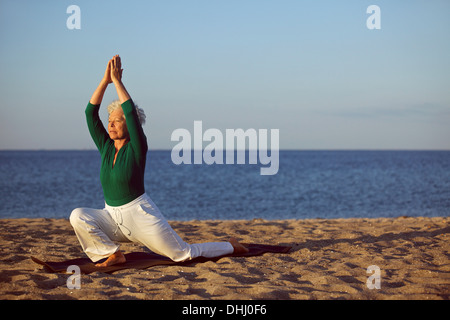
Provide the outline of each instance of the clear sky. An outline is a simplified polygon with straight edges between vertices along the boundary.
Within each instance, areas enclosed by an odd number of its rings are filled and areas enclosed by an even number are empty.
[[[89,136],[84,116],[84,109],[103,74],[108,60],[115,54],[121,55],[124,71],[123,80],[134,101],[146,111],[148,120],[144,127],[151,149],[170,149],[177,143],[170,140],[171,134],[176,128],[185,128],[193,132],[193,120],[201,120],[204,128],[232,129],[236,128],[279,129],[281,149],[450,149],[450,0],[418,1],[344,0],[340,1],[262,0],[72,1],[44,1],[0,0],[0,149],[95,149]],[[65,22],[71,15],[65,11],[73,3],[81,9],[81,29],[68,30]],[[369,5],[379,5],[381,29],[368,30],[366,22],[370,15],[366,11]],[[102,105],[101,118],[107,120],[106,105],[117,97],[114,87],[109,86]]]

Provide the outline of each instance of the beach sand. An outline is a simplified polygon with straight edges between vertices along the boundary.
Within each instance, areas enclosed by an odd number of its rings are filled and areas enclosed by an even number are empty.
[[[68,289],[66,284],[69,274],[54,274],[46,272],[42,266],[32,262],[31,255],[42,260],[59,261],[75,258],[85,257],[68,219],[0,219],[0,299],[146,299],[153,300],[192,299],[222,300],[275,299],[289,300],[312,299],[423,299],[441,300],[450,298],[450,217],[424,218],[401,217],[397,218],[363,219],[265,220],[260,219],[236,221],[169,221],[183,239],[191,243],[224,240],[233,235],[243,242],[277,245],[288,245],[293,247],[288,254],[267,253],[261,256],[249,257],[225,257],[215,262],[194,263],[188,266],[156,266],[143,270],[129,269],[110,274],[95,272],[88,275],[81,275],[81,289]],[[367,285],[368,278],[375,275],[366,271],[372,265],[378,266],[380,271],[380,289],[374,288],[377,279],[370,279],[371,289]],[[145,251],[142,246],[127,243],[121,247],[124,252]]]

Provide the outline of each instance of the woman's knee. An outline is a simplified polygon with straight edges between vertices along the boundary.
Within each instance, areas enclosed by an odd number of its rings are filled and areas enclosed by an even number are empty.
[[[69,220],[72,226],[75,226],[85,218],[85,210],[82,210],[85,208],[77,208],[73,210],[70,215]]]
[[[185,246],[183,248],[167,250],[170,251],[165,254],[173,261],[176,262],[181,262],[189,260],[193,259],[192,258],[192,250],[190,245],[186,243],[185,242]]]
[[[169,241],[165,242],[161,242],[153,240],[154,241],[143,241],[145,242],[137,241],[144,245],[153,252],[166,257],[175,262],[182,262],[188,260],[192,258],[190,245],[186,244],[182,245],[171,243]]]
[[[169,255],[169,257],[172,261],[177,262],[183,262],[187,260],[190,260],[191,258],[190,254],[187,252],[182,251],[184,252],[179,252]]]

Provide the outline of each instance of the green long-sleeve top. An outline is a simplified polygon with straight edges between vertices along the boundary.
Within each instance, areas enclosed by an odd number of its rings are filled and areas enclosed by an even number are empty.
[[[100,178],[103,190],[105,202],[111,206],[120,206],[128,203],[145,193],[144,182],[144,176],[146,160],[146,154],[148,149],[146,137],[139,121],[136,109],[132,100],[130,99],[121,104],[126,119],[126,123],[130,138],[130,141],[121,148],[118,153],[115,164],[113,164],[115,155],[115,149],[114,140],[110,139],[108,132],[105,129],[99,117],[99,109],[100,105],[93,105],[89,102],[85,111],[89,132],[101,155],[101,165]]]

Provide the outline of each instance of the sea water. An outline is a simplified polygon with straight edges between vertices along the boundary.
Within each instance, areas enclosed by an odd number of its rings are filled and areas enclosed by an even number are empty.
[[[260,175],[259,166],[247,164],[221,165],[216,164],[186,165],[175,165],[171,160],[171,150],[160,151],[150,150],[147,155],[145,182],[146,191],[168,220],[243,219],[292,219],[325,218],[422,216],[450,216],[450,151],[279,151],[279,171],[273,176]],[[72,210],[77,207],[105,208],[99,177],[100,169],[100,156],[97,150],[87,151],[0,151],[0,218],[68,218]]]

